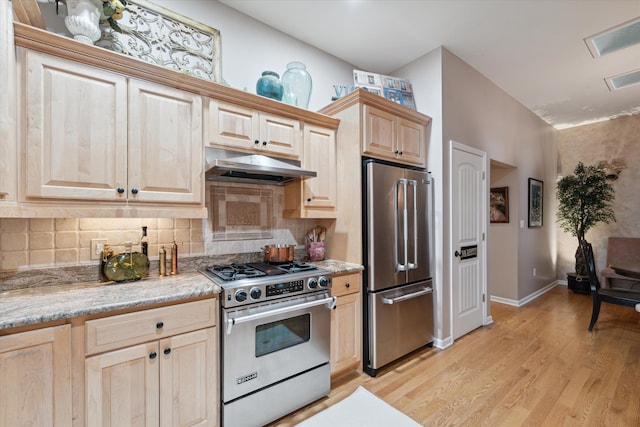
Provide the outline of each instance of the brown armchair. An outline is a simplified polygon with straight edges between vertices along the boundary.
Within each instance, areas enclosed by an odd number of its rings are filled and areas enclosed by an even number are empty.
[[[618,237],[608,237],[606,267],[601,272],[602,284],[603,288],[619,288],[640,290],[640,238]]]
[[[587,269],[593,304],[592,315],[588,329],[591,332],[599,316],[600,308],[602,302],[637,308],[637,305],[640,304],[640,290],[612,288],[601,288],[596,272],[594,256],[591,244],[583,240],[580,245],[584,258],[587,264]]]

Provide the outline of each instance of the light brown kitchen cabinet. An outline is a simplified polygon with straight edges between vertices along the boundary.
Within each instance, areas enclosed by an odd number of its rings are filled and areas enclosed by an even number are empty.
[[[332,295],[337,297],[336,306],[331,315],[331,345],[330,356],[332,376],[337,376],[360,369],[362,354],[362,319],[361,273],[352,273],[332,277]]]
[[[29,426],[46,426],[64,427],[72,425],[72,399],[70,325],[62,325],[2,336],[0,336],[0,427]]]
[[[26,134],[24,148],[24,195],[26,199],[47,199],[182,203],[201,203],[203,198],[201,131],[202,104],[200,96],[168,87],[134,79],[130,81],[124,76],[57,57],[23,49],[21,56],[25,71]]]
[[[205,122],[205,140],[207,145],[252,153],[269,155],[298,160],[301,156],[302,142],[301,121],[243,106],[220,101],[213,99],[209,99]]]
[[[147,202],[192,203],[199,204],[203,202],[203,190],[202,105],[202,99],[199,95],[158,84],[135,79],[129,79],[129,89],[128,182],[129,202]]]
[[[137,424],[148,426],[214,426],[218,424],[218,411],[216,333],[216,311],[215,300],[203,300],[86,321],[86,357],[85,364],[86,400],[85,418],[87,426],[116,426]]]
[[[426,125],[368,105],[364,105],[364,117],[362,154],[374,157],[422,167],[426,167]]]
[[[316,172],[318,176],[288,184],[285,188],[285,204],[283,216],[293,218],[336,218],[337,183],[336,158],[336,133],[334,129],[311,125],[304,125],[303,134],[303,153],[302,168]]]
[[[17,185],[16,123],[16,75],[15,52],[13,38],[13,16],[11,2],[0,1],[0,22],[2,29],[0,33],[0,70],[2,70],[2,78],[0,78],[0,208],[0,214],[4,213],[4,208],[16,201]]]

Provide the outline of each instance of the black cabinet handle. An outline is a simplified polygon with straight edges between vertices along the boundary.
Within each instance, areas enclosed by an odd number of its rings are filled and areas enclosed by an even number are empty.
[[[259,144],[259,140],[257,138],[255,141],[254,139],[254,144]]]
[[[156,328],[158,329],[162,329],[164,325],[165,324],[161,321],[160,321],[156,323]]]
[[[400,150],[398,154],[401,155],[404,153],[401,151]]]
[[[131,191],[132,194],[137,194],[139,190],[136,188],[132,188]]]
[[[118,187],[117,190],[117,191],[119,194],[123,194],[125,191],[126,190],[122,187]]]
[[[149,354],[149,358],[151,359],[155,359],[157,357],[157,353],[156,352],[152,352]]]
[[[350,283],[346,283],[345,286],[347,288],[351,287],[350,286]]]
[[[171,348],[165,348],[163,352],[165,355],[169,355],[171,352]]]
[[[263,141],[262,143],[264,147],[265,146],[267,145],[267,141]]]
[[[311,198],[307,198],[307,202],[311,202],[313,200]]]

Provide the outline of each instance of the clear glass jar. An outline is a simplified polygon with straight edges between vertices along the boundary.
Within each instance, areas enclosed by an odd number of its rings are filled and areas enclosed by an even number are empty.
[[[284,92],[282,101],[290,105],[294,105],[306,109],[308,108],[312,87],[312,79],[305,66],[302,62],[290,62],[287,66],[287,70],[283,73],[282,80],[283,88]]]
[[[147,256],[139,252],[132,252],[131,247],[131,243],[127,243],[125,247],[125,252],[112,256],[109,258],[104,266],[104,273],[107,279],[118,282],[123,281],[129,281],[138,280],[146,276],[149,270],[149,260]]]

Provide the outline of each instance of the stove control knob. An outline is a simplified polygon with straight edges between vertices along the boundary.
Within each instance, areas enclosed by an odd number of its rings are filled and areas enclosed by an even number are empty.
[[[308,281],[308,286],[310,289],[314,289],[317,288],[318,284],[318,282],[316,278],[310,278]]]
[[[261,297],[262,293],[261,289],[257,287],[253,287],[252,289],[251,287],[250,294],[251,298],[255,300],[259,299]]]
[[[235,300],[238,302],[242,302],[246,301],[248,297],[247,292],[246,290],[242,289],[235,291]]]
[[[319,286],[322,288],[327,288],[329,281],[326,277],[322,276],[318,279]]]

